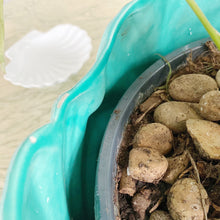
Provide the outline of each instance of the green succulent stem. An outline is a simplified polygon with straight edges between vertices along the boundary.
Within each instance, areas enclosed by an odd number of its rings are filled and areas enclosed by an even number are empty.
[[[192,9],[203,25],[212,39],[215,44],[218,48],[220,51],[220,34],[210,23],[204,14],[195,1],[196,0],[186,0],[186,1]]]

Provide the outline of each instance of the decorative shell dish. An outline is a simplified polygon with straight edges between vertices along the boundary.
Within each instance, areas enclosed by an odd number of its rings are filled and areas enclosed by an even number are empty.
[[[19,85],[28,88],[50,86],[56,83],[64,82],[70,75],[75,74],[80,70],[83,65],[89,58],[92,47],[91,43],[91,39],[85,31],[76,26],[69,24],[65,24],[56,26],[47,32],[43,33],[36,30],[30,32],[20,40],[13,45],[7,50],[5,55],[10,59],[10,63],[6,67],[6,73],[4,76],[5,79],[16,85]]]

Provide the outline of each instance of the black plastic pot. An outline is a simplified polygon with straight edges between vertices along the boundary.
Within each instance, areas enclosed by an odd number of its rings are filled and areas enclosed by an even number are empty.
[[[124,130],[131,114],[136,106],[142,102],[145,99],[151,95],[155,87],[162,85],[166,80],[169,69],[166,63],[162,60],[158,60],[143,73],[141,75],[128,89],[121,99],[112,115],[108,125],[103,139],[98,161],[96,183],[95,206],[95,211],[96,219],[107,220],[112,220],[119,216],[119,210],[117,204],[117,196],[115,196],[115,179],[117,168],[116,159],[123,135]],[[189,44],[184,47],[177,50],[166,56],[166,58],[171,65],[172,69],[175,70],[179,66],[185,63],[188,55],[191,51],[194,59],[208,48],[203,44],[210,39],[204,39]]]

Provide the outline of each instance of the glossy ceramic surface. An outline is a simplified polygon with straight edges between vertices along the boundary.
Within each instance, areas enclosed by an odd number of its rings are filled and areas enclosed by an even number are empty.
[[[73,88],[60,96],[54,106],[50,123],[28,136],[15,155],[10,167],[1,205],[1,216],[4,220],[11,219],[21,220],[54,219],[94,219],[94,196],[96,164],[100,145],[106,125],[115,106],[122,95],[133,81],[151,64],[159,58],[154,53],[165,55],[178,48],[191,42],[208,36],[205,30],[191,11],[185,1],[167,0],[136,0],[125,6],[108,26],[103,36],[96,62],[86,76]],[[211,5],[204,0],[197,0],[199,4],[215,27],[220,28],[219,14],[220,6],[219,0],[213,0]],[[96,218],[101,218],[97,213]],[[97,211],[100,206],[96,206]]]

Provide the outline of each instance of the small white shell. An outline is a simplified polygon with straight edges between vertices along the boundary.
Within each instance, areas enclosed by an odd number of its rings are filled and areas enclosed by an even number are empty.
[[[34,87],[40,87],[49,86],[59,82],[63,82],[72,74],[76,74],[89,58],[92,47],[90,38],[86,32],[78,27],[68,24],[59,25],[44,33],[35,30],[29,33],[7,50],[5,55],[12,61],[6,66],[6,73],[4,78],[14,84],[29,88]]]

